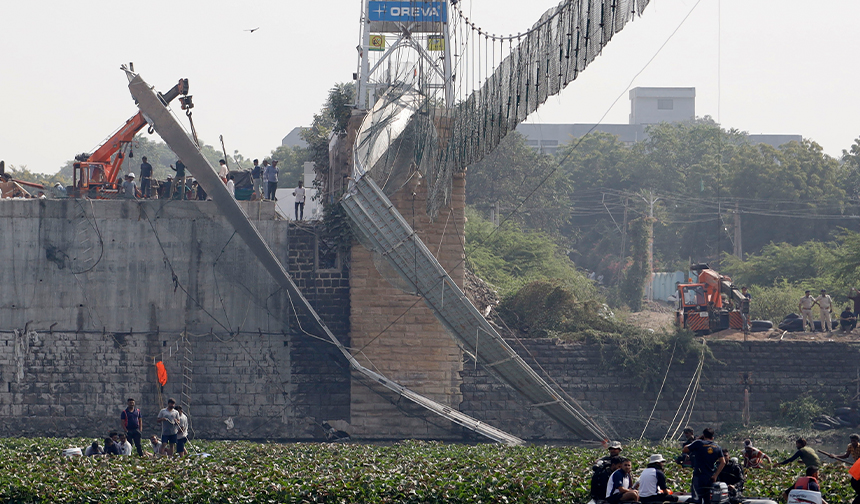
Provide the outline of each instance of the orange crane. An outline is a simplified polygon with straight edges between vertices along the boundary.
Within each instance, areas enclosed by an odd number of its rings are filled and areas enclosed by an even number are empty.
[[[130,146],[134,136],[148,124],[143,112],[139,112],[128,120],[121,128],[91,154],[83,154],[76,156],[76,160],[73,166],[73,185],[69,189],[69,195],[77,197],[84,195],[93,198],[103,198],[118,194],[120,184],[117,179],[128,149],[130,157],[134,156]],[[166,106],[176,97],[180,96],[181,108],[186,111],[186,115],[190,115],[190,110],[193,106],[191,96],[187,94],[189,89],[188,79],[180,79],[177,84],[166,93],[157,95]]]
[[[743,329],[743,319],[741,315],[741,307],[749,301],[732,282],[731,278],[721,274],[710,268],[708,264],[697,264],[692,266],[690,270],[697,273],[697,283],[678,284],[678,307],[676,313],[675,323],[678,327],[689,329],[699,334],[707,334],[727,329]],[[725,294],[726,302],[722,299]]]

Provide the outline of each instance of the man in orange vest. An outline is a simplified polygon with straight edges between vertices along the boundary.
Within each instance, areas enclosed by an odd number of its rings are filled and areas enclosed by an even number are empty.
[[[794,485],[783,493],[783,497],[787,499],[788,494],[792,490],[804,490],[820,492],[819,475],[818,467],[814,466],[806,467],[806,476],[799,477]],[[828,504],[822,497],[821,504]]]

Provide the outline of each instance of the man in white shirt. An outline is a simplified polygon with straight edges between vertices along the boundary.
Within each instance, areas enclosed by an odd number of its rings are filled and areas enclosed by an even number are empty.
[[[228,191],[232,197],[234,197],[235,200],[235,188],[234,175],[229,175],[228,177],[228,181],[226,186]]]
[[[303,181],[299,179],[298,183],[298,187],[292,192],[295,197],[295,216],[296,220],[303,220],[303,212],[305,204],[305,199],[306,191],[303,185]]]
[[[132,447],[131,443],[127,439],[126,434],[122,433],[118,435],[119,440],[118,447],[121,455],[132,455]]]
[[[650,455],[647,467],[640,476],[634,487],[639,491],[639,501],[643,503],[650,502],[660,502],[677,501],[677,497],[668,494],[665,474],[663,472],[663,464],[665,461],[661,454]]]
[[[227,182],[227,177],[229,173],[229,170],[225,160],[223,159],[219,160],[219,162],[220,167],[219,170],[219,176],[226,185]]]
[[[186,456],[187,452],[185,449],[185,445],[187,441],[188,427],[188,417],[184,413],[181,405],[177,405],[176,409],[180,414],[177,437],[177,455],[182,456]]]
[[[815,298],[815,303],[819,305],[820,311],[820,317],[822,332],[832,332],[831,320],[832,298],[826,294],[826,289],[820,289],[820,296]]]

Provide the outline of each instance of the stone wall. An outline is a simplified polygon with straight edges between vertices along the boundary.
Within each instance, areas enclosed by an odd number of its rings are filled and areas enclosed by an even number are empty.
[[[708,358],[701,377],[700,387],[689,423],[699,429],[707,425],[738,424],[742,421],[745,373],[750,390],[750,414],[752,422],[768,422],[778,419],[780,403],[793,400],[805,394],[840,406],[857,393],[860,368],[860,344],[843,342],[760,341],[756,342],[714,341],[707,343],[714,357]],[[639,437],[655,403],[664,373],[652,378],[645,389],[641,378],[607,364],[607,354],[611,349],[592,344],[574,343],[566,344],[556,340],[540,339],[509,342],[541,375],[537,362],[562,389],[576,400],[603,425],[610,425],[610,434],[622,437]],[[568,433],[539,411],[530,409],[514,392],[488,375],[482,368],[467,360],[464,364],[461,411],[522,437],[532,440],[572,440]],[[645,436],[662,438],[676,414],[696,369],[698,358],[688,358],[684,361],[674,360]],[[668,355],[659,357],[668,362]]]
[[[170,396],[188,403],[197,434],[205,437],[314,439],[322,435],[321,421],[349,421],[349,368],[339,352],[293,313],[291,300],[282,292],[210,202],[47,200],[11,201],[0,201],[0,404],[0,435],[28,434],[93,435],[118,427],[118,414],[128,396],[135,397],[152,425],[160,403]],[[323,319],[343,344],[349,344],[347,259],[330,252],[313,225],[275,220],[273,204],[244,202],[247,213]],[[169,376],[163,391],[157,386],[154,363],[163,360]],[[183,397],[183,383],[190,386]]]

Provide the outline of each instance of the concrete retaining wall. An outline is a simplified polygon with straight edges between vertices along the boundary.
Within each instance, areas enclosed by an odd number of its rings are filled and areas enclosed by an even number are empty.
[[[210,202],[148,201],[0,201],[0,401],[0,435],[31,434],[97,434],[118,426],[118,414],[127,397],[135,397],[151,425],[160,403],[170,396],[189,402],[196,432],[207,437],[252,438],[313,438],[322,434],[318,424],[323,421],[349,421],[349,369],[336,348],[309,329],[310,323],[294,316],[292,305]],[[273,204],[247,202],[245,210],[321,316],[344,344],[349,344],[347,259],[329,255],[314,226],[273,220]],[[163,391],[156,384],[154,363],[163,360],[170,378]],[[183,398],[183,383],[190,387]]]

